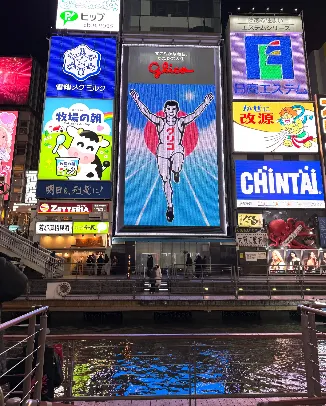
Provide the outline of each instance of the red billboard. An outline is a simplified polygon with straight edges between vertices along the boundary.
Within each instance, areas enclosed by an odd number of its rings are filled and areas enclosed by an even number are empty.
[[[38,213],[41,214],[87,214],[93,212],[109,212],[109,204],[87,203],[81,203],[73,202],[75,203],[57,202],[40,202],[38,209]]]
[[[32,58],[3,57],[0,57],[0,104],[13,105],[23,105],[28,103],[30,83],[31,82],[32,62]]]
[[[10,186],[11,178],[12,165],[14,149],[16,134],[16,130],[18,115],[18,111],[0,111],[0,176],[5,176],[5,183]],[[8,200],[8,194],[5,195],[5,200]]]

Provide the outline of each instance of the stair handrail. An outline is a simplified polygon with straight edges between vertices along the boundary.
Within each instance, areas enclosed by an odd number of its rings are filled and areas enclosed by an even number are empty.
[[[57,256],[52,256],[51,251],[48,250],[42,247],[35,247],[31,241],[21,236],[15,234],[10,231],[2,225],[0,225],[0,241],[4,247],[13,251],[17,255],[28,260],[33,263],[44,268],[44,273],[52,274],[53,277],[55,273],[63,273],[63,259]]]

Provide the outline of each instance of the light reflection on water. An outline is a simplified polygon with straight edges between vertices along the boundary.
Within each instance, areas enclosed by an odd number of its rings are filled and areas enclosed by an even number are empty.
[[[73,396],[97,396],[158,395],[217,394],[284,392],[306,392],[306,383],[303,354],[300,341],[295,339],[274,339],[208,340],[194,343],[180,340],[155,342],[146,338],[142,341],[111,341],[107,340],[75,342],[74,377]],[[256,322],[219,323],[214,323],[166,324],[134,325],[114,327],[110,326],[94,326],[51,328],[51,334],[70,333],[118,333],[122,334],[145,333],[177,333],[294,332],[300,332],[299,322],[276,322],[264,323]],[[63,396],[63,387],[57,393]]]
[[[191,393],[199,394],[273,392],[299,392],[305,390],[305,381],[304,362],[300,342],[294,339],[260,340],[235,340],[225,341],[213,340],[194,344],[192,343],[175,341],[151,342],[124,342],[118,343],[105,340],[97,341],[84,341],[75,343],[75,355],[73,396],[156,395],[183,395]]]

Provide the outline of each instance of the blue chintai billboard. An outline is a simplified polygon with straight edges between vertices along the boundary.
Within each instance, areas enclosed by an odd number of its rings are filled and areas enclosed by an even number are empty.
[[[251,207],[255,208],[259,207],[274,208],[325,208],[323,184],[321,169],[319,161],[235,161],[236,183],[237,207]]]

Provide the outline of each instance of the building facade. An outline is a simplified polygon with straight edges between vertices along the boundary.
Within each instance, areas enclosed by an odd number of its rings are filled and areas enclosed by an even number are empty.
[[[313,94],[325,94],[326,92],[326,44],[324,44],[319,50],[315,50],[310,53],[308,57],[308,62],[310,79],[311,89]]]
[[[6,167],[11,168],[11,172],[6,177],[6,182],[9,186],[8,190],[8,194],[4,196],[6,212],[5,223],[13,229],[18,228],[22,231],[27,231],[29,225],[31,205],[24,205],[24,199],[26,184],[26,172],[30,170],[36,170],[38,165],[41,126],[44,95],[45,73],[37,61],[31,58],[0,57],[0,64],[5,80],[2,82],[0,90],[0,110],[9,113],[17,112],[17,120],[15,124],[15,137],[11,146],[12,152],[12,162],[9,166],[2,162],[2,172]]]

